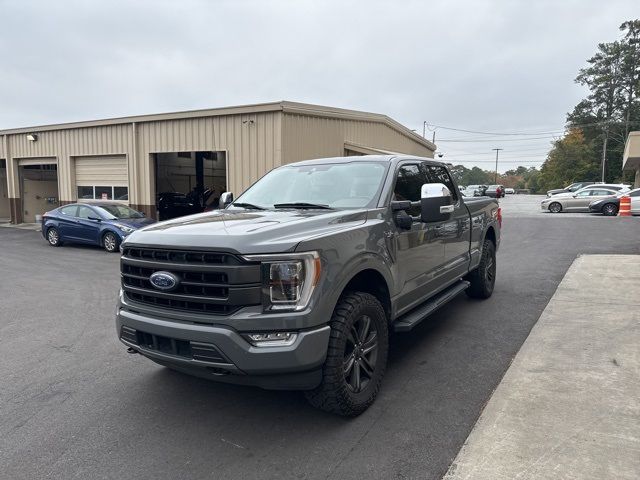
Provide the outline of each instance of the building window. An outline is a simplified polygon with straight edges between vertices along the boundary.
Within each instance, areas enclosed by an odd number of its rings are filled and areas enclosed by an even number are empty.
[[[94,199],[93,188],[92,186],[79,186],[78,189],[78,199]]]
[[[6,167],[6,159],[0,159],[0,169],[5,169]]]
[[[116,186],[77,186],[78,200],[87,200],[91,199],[100,200],[113,200],[128,201],[128,187]]]

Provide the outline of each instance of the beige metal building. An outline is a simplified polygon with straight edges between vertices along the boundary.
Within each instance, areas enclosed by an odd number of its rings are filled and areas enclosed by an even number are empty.
[[[629,133],[626,143],[623,159],[623,171],[628,171],[635,172],[635,179],[634,184],[635,188],[640,187],[640,131],[635,131]]]
[[[433,157],[435,145],[385,115],[283,101],[262,104],[81,122],[4,130],[0,130],[0,217],[9,217],[13,223],[33,222],[36,215],[62,204],[91,199],[114,199],[124,201],[151,216],[156,216],[156,194],[165,191],[187,191],[193,188],[197,178],[218,193],[228,190],[238,194],[272,168],[299,160],[334,156],[374,154],[394,152]]]

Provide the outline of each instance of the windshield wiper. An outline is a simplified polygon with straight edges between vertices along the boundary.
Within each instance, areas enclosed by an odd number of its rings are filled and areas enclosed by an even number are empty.
[[[274,204],[274,208],[284,208],[305,209],[333,209],[329,205],[323,204],[318,204],[302,202],[293,202],[291,203],[284,203]]]
[[[238,202],[231,205],[236,206],[247,209],[261,210],[265,210],[265,208],[250,203]]]

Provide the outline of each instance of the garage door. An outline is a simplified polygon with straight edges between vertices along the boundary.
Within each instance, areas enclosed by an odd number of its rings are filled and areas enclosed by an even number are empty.
[[[75,157],[75,169],[76,183],[78,194],[78,199],[114,199],[127,200],[128,196],[127,185],[128,187],[128,178],[127,161],[126,156],[122,155],[114,156]]]
[[[119,156],[89,157],[77,157],[75,161],[76,167],[76,181],[77,185],[112,185],[127,186],[128,182],[127,165],[126,156],[123,155]]]

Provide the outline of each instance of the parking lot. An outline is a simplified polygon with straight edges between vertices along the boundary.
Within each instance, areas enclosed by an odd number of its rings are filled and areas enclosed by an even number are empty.
[[[595,216],[587,214],[552,214],[540,212],[540,196],[511,195],[501,200],[504,219],[495,293],[491,299],[480,303],[461,296],[410,333],[393,337],[387,374],[377,402],[359,418],[347,420],[311,408],[300,393],[269,391],[214,383],[172,372],[136,355],[129,355],[116,337],[114,325],[115,300],[119,283],[119,257],[96,248],[68,246],[51,249],[38,232],[0,227],[1,298],[0,363],[0,462],[3,478],[261,478],[441,478],[467,438],[483,408],[575,257],[587,253],[640,253],[640,219]]]

